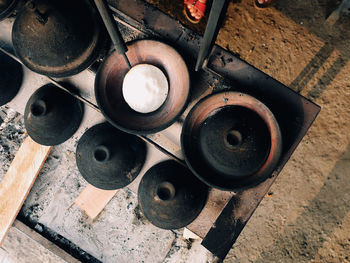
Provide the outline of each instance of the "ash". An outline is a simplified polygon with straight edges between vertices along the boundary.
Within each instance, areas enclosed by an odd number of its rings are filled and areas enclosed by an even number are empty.
[[[0,162],[1,166],[0,173],[0,181],[1,181],[9,167],[25,137],[25,131],[23,118],[20,114],[6,106],[2,106],[0,109]]]

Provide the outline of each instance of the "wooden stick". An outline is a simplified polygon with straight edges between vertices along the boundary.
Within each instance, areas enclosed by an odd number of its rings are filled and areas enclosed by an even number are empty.
[[[43,146],[36,143],[28,136],[23,142],[14,159],[9,169],[0,184],[0,246],[1,246],[20,209],[44,163],[48,156],[52,148],[51,146]]]
[[[91,220],[95,219],[108,203],[111,200],[118,190],[105,190],[99,189],[89,184],[80,194],[76,200],[74,202],[75,206],[76,205],[88,215]]]

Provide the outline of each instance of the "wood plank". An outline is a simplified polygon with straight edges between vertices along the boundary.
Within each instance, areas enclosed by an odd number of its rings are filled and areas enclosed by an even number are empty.
[[[0,250],[0,263],[30,262],[60,263],[79,263],[80,261],[76,259],[44,237],[21,222],[16,219],[14,223],[10,229],[8,234]]]
[[[91,220],[95,219],[105,207],[113,197],[116,194],[117,190],[105,190],[99,189],[89,184],[81,193],[73,203],[82,210],[87,214]],[[169,157],[164,154],[152,145],[147,144],[147,154],[145,163],[137,178],[129,185],[126,187],[130,190],[136,194],[138,187],[140,181],[142,177],[148,169],[157,163],[164,160],[169,159]]]
[[[28,250],[33,254],[37,253],[38,257],[43,257],[41,256],[46,255],[46,260],[43,260],[43,262],[48,262],[50,258],[54,258],[49,262],[60,262],[79,263],[80,261],[76,259],[65,251],[37,232],[21,222],[16,219],[10,231],[17,230],[12,232],[21,239],[26,241],[21,244],[22,248],[21,249],[24,253]],[[9,240],[10,234],[5,241],[3,246],[8,252],[11,247],[13,249],[10,251],[18,256],[18,246],[15,245],[17,241],[13,240]],[[7,244],[5,243],[12,243],[11,246]]]
[[[183,234],[183,238],[186,239],[191,239],[195,240],[197,239],[201,239],[200,237],[188,229],[186,228],[184,228]]]
[[[209,191],[208,201],[203,209],[197,218],[190,224],[187,227],[189,230],[197,235],[201,238],[204,238],[208,232],[215,223],[215,222],[225,207],[227,203],[232,197],[235,193],[227,191],[223,191],[213,188]]]
[[[87,214],[91,219],[95,219],[100,213],[108,203],[111,200],[118,190],[103,190],[95,187],[89,184],[80,194],[76,200],[75,199],[74,204],[77,206]]]
[[[35,142],[28,136],[22,144],[10,166],[9,169],[0,184],[0,246],[1,246],[20,209],[42,167],[52,148],[51,146],[43,146]]]

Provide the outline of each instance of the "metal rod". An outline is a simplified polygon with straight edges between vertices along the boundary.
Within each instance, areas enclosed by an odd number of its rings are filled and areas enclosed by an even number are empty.
[[[116,24],[110,9],[105,0],[94,0],[96,6],[98,10],[106,28],[114,45],[115,50],[120,54],[122,54],[125,61],[130,69],[131,65],[126,53],[128,49]]]
[[[202,40],[201,43],[200,49],[195,68],[195,72],[201,69],[203,65],[203,63],[208,56],[213,44],[214,44],[218,30],[218,23],[226,2],[226,0],[214,0],[212,4],[211,10],[209,16],[208,21],[204,35]]]
[[[126,53],[121,54],[123,55],[124,59],[127,64],[128,68],[131,69],[131,65],[129,60],[126,54]]]

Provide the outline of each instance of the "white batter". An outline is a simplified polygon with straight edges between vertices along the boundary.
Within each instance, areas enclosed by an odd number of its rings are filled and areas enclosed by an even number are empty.
[[[146,64],[140,64],[131,68],[124,78],[122,90],[124,99],[131,108],[136,111],[142,113],[149,113],[154,111],[161,107],[165,101],[168,95],[169,90],[168,83],[167,79],[163,72],[158,68],[152,65]]]

